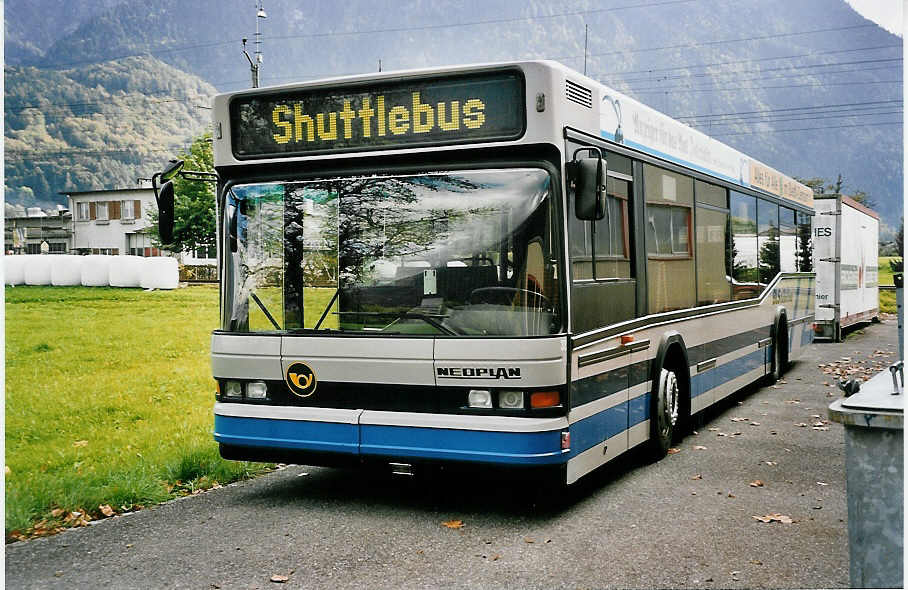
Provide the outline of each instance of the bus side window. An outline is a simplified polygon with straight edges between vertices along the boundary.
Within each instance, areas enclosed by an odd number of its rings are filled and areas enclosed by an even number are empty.
[[[645,224],[646,228],[648,307],[650,313],[689,308],[695,305],[696,295],[694,263],[691,239],[691,227],[693,204],[693,179],[645,163],[644,168],[644,188],[646,204]]]

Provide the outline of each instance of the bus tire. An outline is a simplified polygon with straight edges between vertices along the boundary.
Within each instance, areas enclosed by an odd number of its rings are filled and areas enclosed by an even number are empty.
[[[678,375],[675,370],[663,367],[653,390],[650,419],[650,443],[651,453],[654,459],[659,459],[665,456],[679,431],[679,425],[681,402],[681,386]]]
[[[773,340],[773,352],[771,366],[771,371],[769,375],[769,380],[774,383],[781,379],[787,369],[788,361],[788,334],[787,323],[783,315],[776,324],[775,336]]]

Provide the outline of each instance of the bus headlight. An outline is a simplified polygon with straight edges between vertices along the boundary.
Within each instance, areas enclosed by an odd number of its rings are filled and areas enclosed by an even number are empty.
[[[502,409],[524,409],[524,396],[522,391],[507,390],[499,392],[498,397],[498,406]]]
[[[246,386],[246,398],[252,400],[264,400],[268,398],[267,387],[266,383],[262,381],[254,381],[248,383]]]
[[[237,381],[226,381],[224,389],[224,393],[225,397],[234,399],[243,398],[243,386],[241,382]]]
[[[468,397],[468,406],[472,408],[492,408],[492,398],[490,390],[469,390]]]

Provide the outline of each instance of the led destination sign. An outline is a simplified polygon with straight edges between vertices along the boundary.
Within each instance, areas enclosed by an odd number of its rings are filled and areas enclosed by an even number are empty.
[[[237,158],[243,159],[443,144],[516,139],[523,134],[525,125],[524,88],[522,76],[513,70],[486,74],[436,79],[407,81],[326,89],[295,90],[278,93],[235,97],[230,105],[233,153]]]

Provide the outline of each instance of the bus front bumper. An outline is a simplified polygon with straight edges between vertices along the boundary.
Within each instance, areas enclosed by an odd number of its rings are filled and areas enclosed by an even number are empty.
[[[215,407],[214,437],[226,458],[321,465],[351,463],[371,458],[484,463],[532,466],[566,463],[570,450],[562,448],[562,432],[569,430],[566,417],[540,418],[436,414],[274,406],[231,403],[218,403]]]

